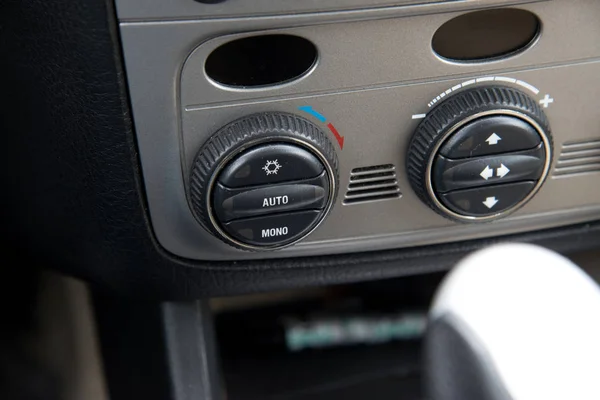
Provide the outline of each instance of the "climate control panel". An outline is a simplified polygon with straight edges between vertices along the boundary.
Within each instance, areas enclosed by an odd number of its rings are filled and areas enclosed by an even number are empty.
[[[198,221],[208,230],[226,243],[245,250],[276,250],[298,242],[312,232],[327,216],[336,199],[339,185],[337,151],[325,132],[316,124],[301,116],[280,112],[267,112],[245,116],[223,126],[205,143],[195,157],[190,175],[190,201]],[[437,104],[419,124],[410,141],[405,159],[407,177],[414,192],[428,206],[443,216],[461,223],[486,222],[507,216],[527,203],[545,182],[551,163],[553,146],[548,119],[536,101],[522,91],[512,87],[487,85],[458,92]],[[379,186],[388,184],[388,178],[374,170],[360,182],[367,197]],[[319,120],[327,119],[309,106],[299,108]],[[354,184],[354,191],[362,189]]]

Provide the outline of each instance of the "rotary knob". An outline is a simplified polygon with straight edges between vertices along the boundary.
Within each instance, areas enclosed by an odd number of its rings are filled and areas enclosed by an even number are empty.
[[[532,198],[542,185],[549,171],[552,158],[552,140],[548,120],[536,101],[520,91],[509,87],[479,87],[461,92],[448,98],[431,111],[418,127],[410,143],[407,158],[407,170],[412,188],[421,199],[438,213],[455,220],[465,222],[483,222],[501,218],[515,211]]]
[[[333,146],[323,131],[313,123],[303,118],[287,113],[270,112],[247,116],[223,126],[204,145],[195,157],[190,177],[189,196],[191,207],[198,221],[209,231],[227,243],[244,250],[272,250],[282,248],[297,242],[312,232],[326,217],[336,197],[338,176],[337,157]]]

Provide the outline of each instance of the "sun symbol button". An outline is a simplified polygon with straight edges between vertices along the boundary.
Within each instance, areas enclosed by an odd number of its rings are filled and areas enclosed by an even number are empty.
[[[279,164],[277,159],[276,159],[272,161],[268,159],[264,167],[262,168],[265,172],[267,176],[273,174],[277,174],[281,167],[281,165]]]

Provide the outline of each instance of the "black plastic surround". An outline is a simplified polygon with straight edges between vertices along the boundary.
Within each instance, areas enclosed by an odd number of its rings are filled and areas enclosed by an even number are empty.
[[[249,116],[233,122],[220,129],[203,147],[196,157],[191,174],[190,187],[190,201],[198,220],[209,230],[227,243],[246,250],[272,250],[293,244],[313,231],[327,214],[336,195],[337,181],[337,158],[332,145],[323,132],[311,122],[295,115],[282,113],[263,113]]]
[[[535,101],[516,89],[505,87],[485,87],[464,91],[452,96],[433,109],[419,126],[409,147],[407,167],[411,184],[416,193],[433,209],[445,216],[465,222],[487,221],[506,216],[526,203],[541,186],[549,170],[552,147],[549,124],[544,114]]]

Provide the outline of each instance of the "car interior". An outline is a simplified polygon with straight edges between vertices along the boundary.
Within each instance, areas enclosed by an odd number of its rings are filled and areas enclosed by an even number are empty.
[[[423,400],[600,400],[600,286],[600,0],[0,0],[0,63],[2,70],[2,211],[3,219],[0,344],[0,399],[57,400]]]

